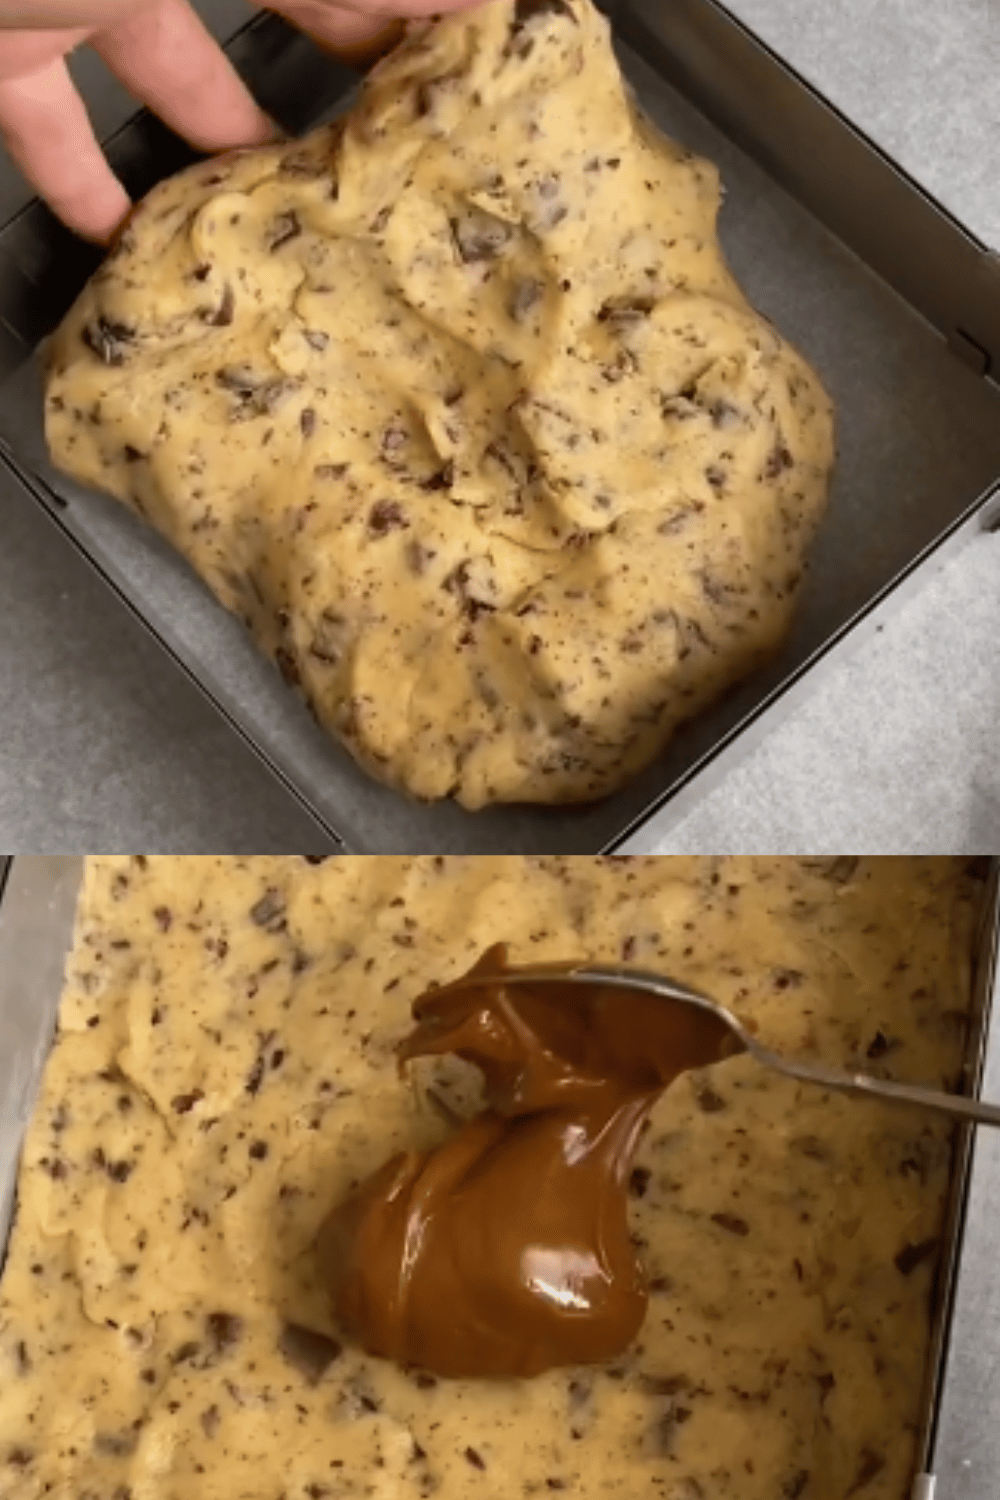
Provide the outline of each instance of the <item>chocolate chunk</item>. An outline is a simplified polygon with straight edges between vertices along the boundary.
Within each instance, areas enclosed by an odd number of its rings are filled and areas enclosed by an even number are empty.
[[[339,1358],[343,1351],[342,1344],[328,1336],[294,1323],[286,1323],[279,1339],[279,1347],[284,1357],[306,1377],[310,1384],[317,1384],[329,1367]]]
[[[256,1059],[245,1084],[245,1091],[254,1096],[259,1090],[265,1073],[265,1059],[262,1053]]]
[[[764,477],[769,480],[777,478],[783,472],[794,467],[794,458],[790,451],[783,443],[778,443],[769,455],[764,467]]]
[[[262,1140],[257,1140],[252,1143],[248,1149],[248,1153],[251,1159],[256,1160],[264,1160],[268,1155],[269,1149],[267,1143]]]
[[[643,1373],[639,1378],[642,1389],[651,1395],[663,1397],[671,1397],[691,1389],[691,1382],[688,1377],[682,1375],[662,1376]]]
[[[544,284],[536,279],[521,279],[512,287],[507,299],[506,306],[509,317],[516,323],[523,323],[544,298],[545,290]]]
[[[223,1312],[213,1312],[206,1317],[206,1328],[215,1354],[220,1355],[238,1343],[242,1336],[243,1328],[242,1319],[234,1314]]]
[[[894,1258],[894,1264],[903,1276],[908,1276],[921,1264],[932,1256],[938,1248],[938,1241],[935,1237],[915,1244],[907,1244]]]
[[[107,319],[101,314],[95,324],[87,324],[83,330],[82,339],[85,345],[108,366],[124,366],[135,338],[135,330],[126,325]]]
[[[185,1114],[190,1112],[204,1097],[203,1091],[196,1089],[191,1092],[174,1096],[171,1102],[171,1109],[178,1114]]]
[[[301,683],[301,672],[297,661],[293,654],[285,647],[277,647],[274,654],[275,663],[286,683],[293,687],[298,687]]]
[[[690,1408],[674,1406],[661,1417],[657,1423],[654,1434],[655,1447],[660,1455],[666,1457],[672,1454],[678,1430],[692,1415]]]
[[[808,859],[803,862],[817,874],[837,885],[847,884],[855,875],[860,864],[861,856],[841,856],[829,858]]]
[[[400,505],[396,501],[384,500],[376,503],[371,509],[368,519],[368,530],[378,537],[383,537],[393,530],[408,529],[410,523]]]
[[[579,25],[578,19],[572,6],[567,0],[516,0],[514,8],[514,19],[511,32],[516,35],[526,26],[537,19],[545,17],[554,17],[569,18],[574,24]]]
[[[486,1463],[478,1451],[470,1446],[464,1452],[464,1456],[471,1466],[481,1471],[486,1470]]]
[[[134,1453],[138,1445],[138,1434],[134,1432],[121,1432],[117,1433],[97,1433],[93,1440],[93,1446],[96,1452],[110,1456],[122,1458],[127,1457]]]
[[[7,1463],[11,1466],[19,1468],[27,1468],[33,1461],[34,1454],[29,1450],[20,1446],[16,1446],[9,1450],[7,1457]]]
[[[271,932],[282,931],[286,925],[286,909],[284,896],[277,889],[269,888],[250,910],[250,918],[257,925]]]
[[[219,307],[207,320],[210,326],[223,327],[231,325],[234,319],[235,303],[235,298],[232,286],[227,283],[224,289]]]
[[[880,1030],[875,1036],[866,1051],[866,1055],[869,1059],[876,1060],[880,1059],[899,1047],[899,1042],[888,1038]]]
[[[746,1236],[749,1232],[749,1225],[745,1220],[738,1216],[723,1212],[711,1214],[711,1220],[726,1231],[739,1236]]]
[[[270,227],[267,242],[268,251],[273,253],[286,244],[302,234],[302,226],[297,214],[293,211],[289,210],[278,215]]]
[[[871,1482],[885,1468],[885,1458],[867,1447],[862,1453],[858,1470],[851,1487],[847,1492],[848,1499],[866,1488]]]
[[[612,298],[605,302],[598,313],[598,321],[619,328],[626,327],[641,323],[651,315],[656,305],[656,299],[646,296]]]
[[[646,1196],[652,1173],[646,1168],[638,1167],[632,1171],[629,1181],[629,1192],[632,1197],[640,1199]]]
[[[460,215],[449,220],[452,234],[460,259],[466,264],[492,260],[500,256],[510,243],[513,233],[511,226],[505,222],[471,205]]]
[[[725,1100],[713,1089],[708,1084],[700,1087],[696,1086],[696,1101],[700,1109],[707,1113],[714,1113],[719,1112],[726,1108]]]

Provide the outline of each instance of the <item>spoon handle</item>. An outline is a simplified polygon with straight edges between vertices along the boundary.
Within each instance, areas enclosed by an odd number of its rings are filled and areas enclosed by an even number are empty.
[[[819,1065],[785,1058],[751,1041],[749,1049],[757,1061],[800,1081],[837,1091],[936,1111],[956,1119],[1000,1127],[1000,1106],[961,1095],[954,1095],[923,1087],[893,1082],[861,1074],[851,1074]]]

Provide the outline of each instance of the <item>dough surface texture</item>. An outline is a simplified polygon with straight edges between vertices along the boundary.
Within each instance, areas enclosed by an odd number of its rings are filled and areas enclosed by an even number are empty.
[[[352,115],[302,141],[204,163],[155,189],[55,337],[47,389],[46,433],[55,462],[72,477],[132,505],[173,542],[369,773],[424,800],[452,796],[464,804],[591,801],[613,791],[654,758],[677,728],[766,661],[786,636],[808,549],[822,514],[834,452],[830,403],[814,373],[749,306],[726,266],[717,238],[718,171],[665,140],[641,115],[622,79],[605,20],[588,0],[506,0],[415,30],[372,74]]]
[[[419,1066],[414,1090],[397,1077],[394,1048],[410,1029],[410,1003],[432,983],[457,979],[493,942],[509,940],[513,963],[622,958],[681,978],[734,1007],[776,1049],[911,1081],[953,1086],[961,1064],[977,886],[950,860],[636,859],[331,859],[317,868],[296,857],[90,859],[59,1022],[23,1157],[14,1232],[0,1286],[0,1500],[469,1500],[538,1500],[552,1493],[587,1500],[905,1500],[928,1341],[928,1310],[950,1167],[949,1128],[935,1117],[809,1090],[741,1058],[678,1080],[655,1107],[630,1177],[630,1219],[650,1280],[650,1312],[635,1344],[614,1364],[553,1372],[532,1381],[443,1381],[362,1356],[335,1328],[312,1246],[327,1210],[400,1148],[432,1146],[449,1134],[443,1111],[472,1112],[469,1075],[452,1062]]]

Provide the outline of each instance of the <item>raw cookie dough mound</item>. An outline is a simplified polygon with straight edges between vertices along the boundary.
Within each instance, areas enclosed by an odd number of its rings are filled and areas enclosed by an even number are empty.
[[[81,482],[110,492],[142,513],[180,549],[304,694],[317,716],[374,775],[427,800],[451,795],[471,809],[496,801],[572,802],[606,795],[655,757],[675,728],[756,667],[782,640],[824,501],[833,450],[830,405],[815,375],[747,303],[726,267],[715,235],[720,193],[716,170],[662,139],[638,114],[620,77],[605,21],[587,0],[518,0],[418,28],[373,75],[352,118],[302,141],[204,163],[153,191],[55,339],[47,396],[47,434],[55,462]]]

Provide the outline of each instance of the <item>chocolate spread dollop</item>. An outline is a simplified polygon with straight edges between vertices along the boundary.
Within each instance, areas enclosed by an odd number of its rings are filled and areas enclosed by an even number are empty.
[[[435,1150],[396,1156],[331,1214],[320,1233],[319,1250],[339,1325],[369,1353],[447,1377],[532,1377],[552,1367],[609,1361],[622,1353],[636,1336],[645,1316],[648,1292],[627,1223],[627,1188],[631,1163],[644,1121],[658,1096],[682,1072],[714,1063],[740,1049],[726,1025],[713,1014],[621,986],[572,985],[555,972],[545,983],[508,984],[505,947],[490,949],[466,978],[422,996],[412,1007],[416,1028],[400,1049],[401,1062],[450,1052],[482,1070],[487,1108]]]

